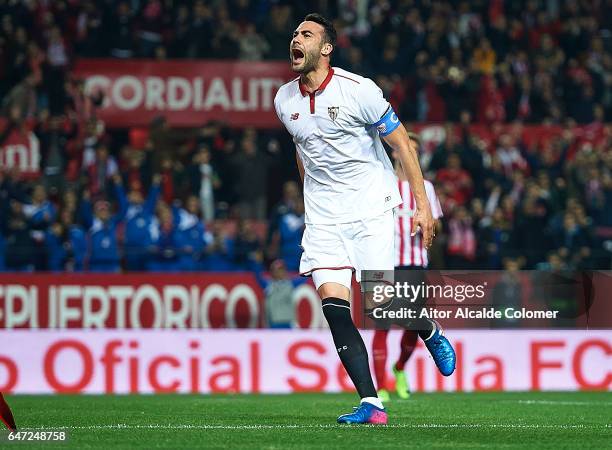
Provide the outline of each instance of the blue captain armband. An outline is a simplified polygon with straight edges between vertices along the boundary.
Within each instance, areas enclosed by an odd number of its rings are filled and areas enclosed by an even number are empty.
[[[380,120],[370,126],[376,128],[381,137],[387,136],[400,126],[400,121],[396,114],[390,105],[387,110]]]

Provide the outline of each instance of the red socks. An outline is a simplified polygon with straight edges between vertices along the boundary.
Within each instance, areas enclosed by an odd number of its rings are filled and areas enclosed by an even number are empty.
[[[0,392],[0,420],[12,431],[16,430],[15,422],[11,411],[8,405]]]
[[[379,389],[386,389],[386,372],[387,350],[387,338],[388,330],[375,330],[372,344],[374,371],[378,390]]]
[[[395,365],[396,370],[403,370],[406,363],[416,347],[417,341],[419,334],[415,331],[409,330],[405,330],[402,336],[401,341],[401,352],[398,360]]]

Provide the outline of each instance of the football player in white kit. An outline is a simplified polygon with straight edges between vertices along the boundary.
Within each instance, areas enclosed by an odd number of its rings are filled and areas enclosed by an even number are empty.
[[[301,76],[280,87],[274,101],[277,115],[293,138],[296,148],[297,165],[304,185],[305,217],[306,226],[302,242],[303,253],[299,269],[302,275],[311,275],[322,301],[322,307],[340,358],[361,398],[361,403],[353,412],[339,417],[338,423],[387,423],[387,414],[376,392],[370,372],[366,347],[351,318],[349,298],[353,270],[358,282],[362,270],[394,271],[394,209],[401,201],[393,168],[381,142],[380,136],[397,152],[415,197],[416,211],[413,220],[414,232],[420,226],[424,247],[430,247],[434,233],[434,222],[426,194],[415,148],[402,124],[376,84],[371,80],[330,65],[330,59],[336,40],[336,32],[331,22],[318,14],[309,14],[293,33],[289,50],[292,70]]]

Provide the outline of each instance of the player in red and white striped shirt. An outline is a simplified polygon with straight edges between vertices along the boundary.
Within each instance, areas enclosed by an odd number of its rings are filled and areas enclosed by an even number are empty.
[[[411,270],[422,270],[427,268],[429,262],[427,249],[423,246],[422,235],[418,231],[413,237],[411,233],[413,216],[416,210],[416,203],[408,181],[396,158],[395,169],[402,201],[395,213],[395,263],[396,269]],[[404,372],[404,367],[416,346],[418,335],[417,331],[411,330],[404,330],[401,340],[401,352],[398,360],[393,367],[393,371],[396,377],[396,390],[400,398],[409,398],[409,387]],[[378,387],[378,395],[384,401],[389,399],[389,394],[386,387],[387,338],[388,330],[376,330],[373,339],[373,351],[374,369]],[[433,184],[429,180],[424,180],[426,193],[436,225],[436,230],[440,225],[439,220],[443,215],[439,199],[437,198]],[[411,139],[419,145],[419,136],[410,134]]]
[[[411,237],[410,231],[412,226],[412,218],[416,210],[416,205],[413,194],[401,168],[397,171],[399,188],[402,198],[402,202],[396,211],[395,223],[395,231],[396,253],[395,264],[397,268],[413,267],[426,268],[428,265],[428,254],[427,250],[423,245],[421,232]],[[440,219],[443,215],[438,197],[437,198],[433,184],[429,180],[424,180],[425,188],[428,200],[430,204],[434,220]]]

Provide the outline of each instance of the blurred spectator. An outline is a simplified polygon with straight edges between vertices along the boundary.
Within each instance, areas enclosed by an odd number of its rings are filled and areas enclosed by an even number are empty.
[[[206,256],[204,262],[204,270],[211,271],[230,271],[234,269],[233,259],[234,249],[234,240],[226,236],[223,226],[221,222],[214,222],[212,225],[210,241],[206,249]]]
[[[203,145],[193,158],[193,163],[191,166],[191,183],[192,191],[198,193],[202,217],[205,223],[215,219],[215,190],[221,186],[221,181],[218,174],[211,163],[211,156],[209,148]]]
[[[152,240],[151,253],[147,261],[147,269],[151,271],[164,272],[175,272],[181,270],[181,263],[180,258],[183,247],[183,240],[175,221],[175,218],[171,209],[167,205],[163,204],[158,205],[156,219],[154,220],[151,234]]]
[[[32,262],[36,270],[44,270],[46,261],[45,236],[45,232],[50,225],[55,219],[57,211],[53,204],[47,198],[46,191],[42,185],[35,185],[31,197],[30,203],[27,203],[22,206],[22,212],[27,221],[27,227],[30,231],[31,241],[31,252]]]
[[[50,29],[49,34],[47,52],[47,70],[45,78],[50,114],[55,115],[63,113],[66,99],[65,90],[65,70],[69,63],[69,58],[68,49],[59,27],[55,26]]]
[[[436,181],[442,185],[448,197],[453,200],[454,204],[459,205],[464,205],[471,195],[473,183],[471,178],[468,172],[462,169],[460,157],[455,152],[448,156],[445,168],[438,171]]]
[[[261,251],[261,244],[253,228],[253,224],[248,220],[240,220],[238,224],[238,230],[233,245],[233,262],[237,270],[248,270],[252,267],[252,263],[256,260],[258,251]]]
[[[213,54],[216,59],[237,59],[240,53],[239,33],[237,24],[231,21],[227,9],[222,8],[218,11],[217,22],[215,25],[216,33],[212,41],[212,46]]]
[[[47,266],[48,270],[56,272],[83,272],[87,247],[86,237],[83,229],[74,223],[71,211],[67,210],[63,210],[60,214],[60,220],[53,223],[49,228],[46,234],[47,260]]]
[[[6,233],[11,219],[11,215],[13,208],[12,202],[16,201],[25,201],[25,186],[18,178],[18,170],[11,171],[0,168],[0,232]]]
[[[293,30],[291,21],[291,7],[286,4],[276,4],[271,7],[267,22],[265,25],[263,34],[270,47],[268,54],[269,59],[275,59],[285,60],[288,56],[288,41]]]
[[[142,3],[141,16],[137,34],[138,38],[138,42],[139,56],[150,58],[154,55],[156,49],[164,47],[159,47],[162,42],[162,32],[164,25],[164,18],[162,2],[159,0],[147,0]]]
[[[283,184],[283,195],[281,201],[275,207],[268,221],[268,233],[266,241],[268,248],[268,253],[275,258],[278,257],[278,241],[272,242],[277,236],[277,232],[280,223],[281,217],[290,212],[296,204],[302,198],[302,194],[296,181],[288,181]]]
[[[153,183],[150,191],[145,201],[145,199],[140,191],[136,189],[131,189],[128,194],[128,206],[125,218],[125,232],[124,241],[126,269],[132,271],[142,271],[146,270],[148,257],[152,241],[151,237],[154,215],[160,193],[160,175],[153,176]]]
[[[200,58],[208,56],[210,52],[210,44],[213,38],[213,14],[209,6],[202,0],[195,0],[193,10],[193,20],[188,40],[189,44],[187,55],[192,58]]]
[[[85,57],[91,57],[102,56],[104,53],[104,44],[100,38],[104,31],[103,11],[97,9],[93,0],[84,0],[82,5],[82,9],[77,16],[76,25],[76,36],[75,49],[77,53]]]
[[[129,58],[134,56],[134,52],[133,17],[129,1],[121,1],[116,4],[116,9],[110,17],[110,21],[107,30],[110,40],[110,56],[117,58]]]
[[[200,218],[201,217],[199,198],[193,195],[187,198],[185,209],[178,209],[175,220],[181,237],[181,253],[180,255],[181,269],[185,271],[195,271],[200,269],[203,255],[206,245],[206,239],[205,228]]]
[[[44,270],[44,266],[41,267],[42,262],[34,240],[26,217],[23,211],[23,205],[13,199],[11,206],[6,232],[5,255],[5,262],[6,268],[10,271],[23,271]]]
[[[499,139],[499,144],[496,150],[496,156],[499,160],[502,166],[506,178],[509,178],[518,171],[527,171],[527,164],[518,148],[512,144],[512,140],[511,136],[507,134],[502,134]]]
[[[106,144],[102,143],[99,143],[91,160],[84,161],[84,167],[89,180],[88,190],[95,196],[106,193],[108,183],[112,178],[117,176],[118,172],[118,166],[114,157],[109,154],[109,150]]]
[[[74,156],[68,142],[75,137],[78,131],[74,122],[62,116],[57,116],[42,119],[35,130],[35,132],[39,140],[42,153],[41,164],[44,168],[45,182],[46,186],[51,190],[55,192],[62,190],[67,182],[76,179],[77,175],[74,164],[70,165],[70,161]]]
[[[478,71],[486,75],[491,75],[494,73],[496,58],[496,54],[491,45],[489,40],[485,38],[481,39],[478,47],[474,50],[473,57],[475,66]]]
[[[120,163],[120,168],[124,184],[131,190],[136,190],[142,193],[150,188],[153,178],[150,157],[150,152],[140,150],[136,150],[129,147],[124,147],[123,154]]]
[[[481,223],[476,236],[479,250],[478,261],[478,268],[497,270],[502,269],[502,261],[504,257],[508,255],[512,244],[512,224],[505,218],[501,208],[496,208],[488,224]]]
[[[123,220],[127,211],[128,205],[126,196],[121,183],[121,179],[119,175],[115,175],[113,179],[114,183],[115,196],[118,203],[118,210],[113,216],[111,213],[111,206],[109,202],[104,200],[98,200],[93,207],[93,214],[90,200],[85,202],[85,227],[88,231],[87,235],[88,239],[87,266],[88,270],[95,272],[120,272],[120,267],[121,251],[119,247],[117,232],[117,228]]]
[[[551,245],[550,237],[547,226],[549,221],[549,212],[546,201],[538,196],[538,192],[536,187],[529,188],[523,201],[517,210],[517,215],[514,226],[514,234],[515,238],[514,242],[515,248],[521,250],[526,259],[526,268],[532,269],[536,263],[543,260]]]
[[[40,185],[36,185],[33,189],[30,203],[23,206],[23,213],[28,220],[32,228],[36,230],[42,230],[48,227],[55,218],[57,214],[56,207],[47,199],[47,195],[44,186]]]
[[[504,268],[504,272],[497,283],[492,287],[492,304],[496,310],[503,312],[506,308],[520,309],[522,305],[523,293],[523,285],[521,282],[519,271],[523,262],[521,258],[512,259],[507,257],[503,262]],[[506,328],[517,327],[521,324],[520,319],[508,318],[504,313],[501,318],[493,320],[492,326]]]
[[[254,24],[248,24],[244,32],[241,34],[239,39],[240,51],[239,59],[246,61],[259,61],[263,59],[263,56],[271,49],[268,43],[262,35],[257,34],[256,29]]]
[[[458,269],[468,269],[472,267],[476,257],[477,243],[471,217],[469,216],[465,207],[461,206],[455,209],[448,223],[448,241],[447,248],[448,262],[449,266]]]
[[[152,152],[152,163],[153,169],[156,173],[161,171],[161,166],[162,162],[168,159],[173,160],[186,156],[189,150],[189,142],[199,136],[203,131],[199,129],[179,129],[171,128],[163,116],[159,116],[151,121],[149,132],[149,141],[147,144],[147,151]]]
[[[589,240],[585,229],[583,228],[577,223],[576,218],[571,212],[568,212],[564,215],[563,226],[561,230],[555,238],[555,242],[557,242],[561,248],[565,248],[570,255],[574,255],[580,252],[584,247],[588,248]]]
[[[299,277],[289,278],[284,262],[280,260],[275,260],[270,265],[270,278],[264,277],[261,270],[261,264],[257,263],[254,270],[258,282],[264,291],[265,295],[265,326],[272,328],[292,328],[295,321],[295,306],[293,302],[293,293],[295,288],[305,282],[308,278]]]
[[[13,113],[13,116],[33,117],[37,110],[36,83],[35,76],[32,74],[27,76],[24,80],[14,86],[2,100],[1,106],[4,113],[8,116],[10,111],[18,111],[18,113]]]
[[[266,215],[266,203],[267,186],[264,181],[268,179],[268,171],[269,167],[272,163],[271,158],[268,154],[258,150],[257,145],[256,138],[253,134],[247,132],[241,142],[241,152],[234,156],[233,162],[235,177],[235,182],[234,186],[241,218],[263,220]]]
[[[299,271],[299,267],[302,251],[300,246],[304,229],[304,203],[302,199],[298,197],[293,207],[279,218],[278,231],[278,235],[280,252],[280,256],[287,270],[294,272]]]
[[[182,3],[177,6],[176,14],[174,18],[173,26],[174,32],[174,39],[169,46],[169,55],[173,58],[181,58],[187,56],[190,50],[190,46],[193,44],[190,39],[191,29],[190,23],[191,21],[191,13],[187,4]]]

